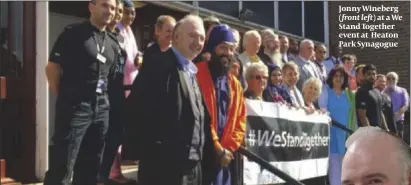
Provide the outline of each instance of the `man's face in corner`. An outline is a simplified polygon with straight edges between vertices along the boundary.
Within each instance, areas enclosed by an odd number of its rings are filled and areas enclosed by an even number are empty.
[[[394,142],[394,137],[386,134],[377,139],[375,138],[369,138],[366,143],[355,142],[352,146],[349,147],[344,157],[342,165],[341,182],[342,185],[406,185],[408,180],[408,173],[406,173],[404,162],[401,158],[397,143]],[[371,145],[380,145],[378,146],[369,146]],[[362,137],[368,137],[367,135]]]

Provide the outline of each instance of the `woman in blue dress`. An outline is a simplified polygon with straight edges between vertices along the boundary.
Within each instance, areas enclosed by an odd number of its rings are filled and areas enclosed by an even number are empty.
[[[327,80],[327,84],[324,88],[322,93],[319,99],[319,104],[320,108],[327,110],[330,114],[331,119],[349,128],[353,129],[352,126],[355,125],[356,116],[355,113],[355,100],[354,93],[348,89],[348,76],[345,71],[343,67],[336,67],[330,71]],[[329,169],[329,177],[331,185],[341,185],[341,177],[342,159],[345,153],[345,141],[347,136],[345,132],[339,128],[332,126],[330,129],[330,146]]]

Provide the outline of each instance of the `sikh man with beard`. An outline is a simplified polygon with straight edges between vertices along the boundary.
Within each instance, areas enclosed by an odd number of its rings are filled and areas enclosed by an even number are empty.
[[[228,72],[231,62],[230,58],[234,55],[234,46],[235,38],[230,28],[226,25],[218,25],[211,31],[209,39],[206,46],[206,50],[211,53],[211,60],[197,63],[198,71],[197,76],[199,84],[206,106],[210,112],[211,120],[211,134],[214,142],[217,158],[219,165],[218,173],[213,185],[231,185],[233,178],[230,168],[232,164],[233,157],[233,153],[237,151],[244,139],[245,133],[246,111],[244,102],[243,91],[240,83],[235,76]]]

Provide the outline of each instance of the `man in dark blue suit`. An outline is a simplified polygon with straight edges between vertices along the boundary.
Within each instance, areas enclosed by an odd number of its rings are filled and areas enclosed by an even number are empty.
[[[196,185],[209,184],[215,177],[213,171],[215,163],[214,152],[210,131],[210,117],[200,92],[196,77],[197,69],[192,61],[203,49],[205,38],[205,33],[202,20],[197,16],[189,15],[178,22],[173,31],[173,46],[165,52],[149,57],[150,62],[144,61],[141,69],[126,103],[127,114],[126,133],[126,141],[123,147],[123,153],[128,159],[140,159],[138,177],[139,183],[146,185],[185,185],[191,184]]]

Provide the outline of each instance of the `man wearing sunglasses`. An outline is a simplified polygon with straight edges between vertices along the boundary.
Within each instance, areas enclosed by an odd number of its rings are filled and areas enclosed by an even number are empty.
[[[344,157],[342,165],[342,185],[364,185],[368,184],[389,185],[408,185],[410,181],[411,165],[410,147],[399,138],[391,133],[376,127],[367,126],[369,127],[361,127],[347,139],[346,143],[347,151]]]

